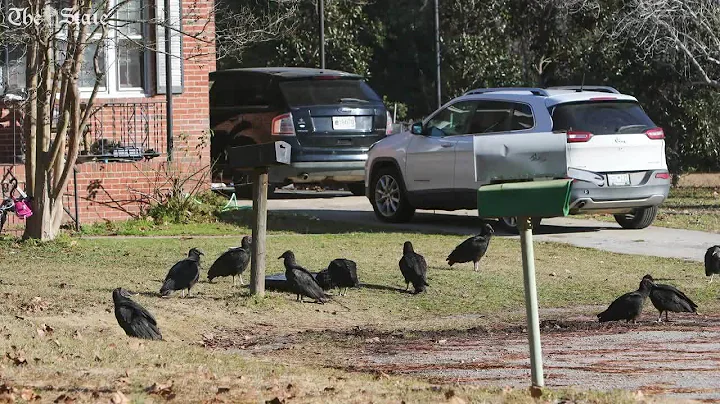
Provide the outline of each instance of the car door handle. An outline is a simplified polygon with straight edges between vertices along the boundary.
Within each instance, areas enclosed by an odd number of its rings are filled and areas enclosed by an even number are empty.
[[[441,143],[441,147],[446,148],[451,147],[454,145],[451,143]]]

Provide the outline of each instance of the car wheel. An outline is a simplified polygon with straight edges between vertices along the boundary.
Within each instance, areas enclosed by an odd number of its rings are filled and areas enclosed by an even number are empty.
[[[233,180],[236,197],[242,199],[253,199],[253,186],[252,175],[249,173],[246,174],[236,174],[233,178]],[[267,197],[270,198],[275,195],[276,184],[268,183]]]
[[[509,233],[514,234],[520,234],[517,225],[517,217],[503,217],[498,219],[498,224],[500,228]],[[533,217],[531,220],[533,229],[533,233],[537,233],[537,231],[540,227],[542,218]]]
[[[348,189],[353,195],[358,196],[364,196],[365,194],[365,186],[364,182],[360,183],[349,183],[348,185]]]
[[[401,178],[397,170],[392,168],[383,168],[374,173],[372,181],[370,185],[370,200],[375,214],[381,221],[395,223],[401,223],[408,222],[414,214],[415,208],[411,206],[407,198],[406,192]]]
[[[657,206],[636,209],[632,213],[613,215],[616,221],[623,229],[642,229],[651,225],[657,216],[658,208]]]

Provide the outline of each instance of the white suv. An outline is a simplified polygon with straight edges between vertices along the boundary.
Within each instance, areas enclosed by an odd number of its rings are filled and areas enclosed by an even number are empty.
[[[366,194],[378,218],[387,222],[405,222],[410,220],[416,209],[452,210],[477,208],[477,189],[484,184],[557,178],[574,178],[571,201],[571,214],[597,212],[612,213],[623,228],[645,228],[653,222],[659,206],[667,197],[671,181],[666,162],[664,132],[653,123],[633,96],[621,94],[612,87],[569,86],[548,88],[502,88],[473,90],[449,102],[424,120],[413,125],[410,131],[384,138],[371,146],[365,168]],[[502,218],[499,223],[511,231],[515,227],[514,218]]]

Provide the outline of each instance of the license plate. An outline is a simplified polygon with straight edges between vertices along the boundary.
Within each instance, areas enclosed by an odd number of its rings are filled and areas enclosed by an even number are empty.
[[[608,174],[608,182],[609,186],[625,186],[630,185],[630,179],[629,174],[625,173],[627,174]]]
[[[356,130],[356,121],[354,116],[345,116],[343,117],[332,117],[333,127],[334,130]]]

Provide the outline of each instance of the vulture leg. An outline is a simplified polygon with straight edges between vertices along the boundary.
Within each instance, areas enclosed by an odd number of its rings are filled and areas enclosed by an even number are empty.
[[[348,288],[349,287],[345,287],[344,293],[343,296],[345,296],[347,294]]]
[[[185,289],[181,290],[181,298],[184,298],[185,296],[185,290],[183,290]]]
[[[666,318],[666,322],[669,322],[668,315],[669,312],[667,311],[665,311]]]
[[[244,282],[242,276],[242,274],[239,274],[238,277],[239,277],[239,281],[241,286],[244,286]]]
[[[190,295],[190,288],[187,289],[187,293],[186,297],[188,297],[189,299]]]
[[[236,279],[234,274],[232,277],[232,287],[235,287],[236,285]]]
[[[709,283],[712,283],[714,276],[714,274],[711,274],[710,280]]]
[[[479,261],[475,261],[474,264],[474,271],[479,271]]]
[[[300,299],[301,295],[299,294],[297,294],[296,297],[296,301],[300,301]]]
[[[662,311],[660,311],[659,314],[658,320],[655,322],[659,323],[662,322]]]
[[[405,291],[408,291],[409,287],[410,282],[409,284],[409,282],[406,283],[406,287]]]

